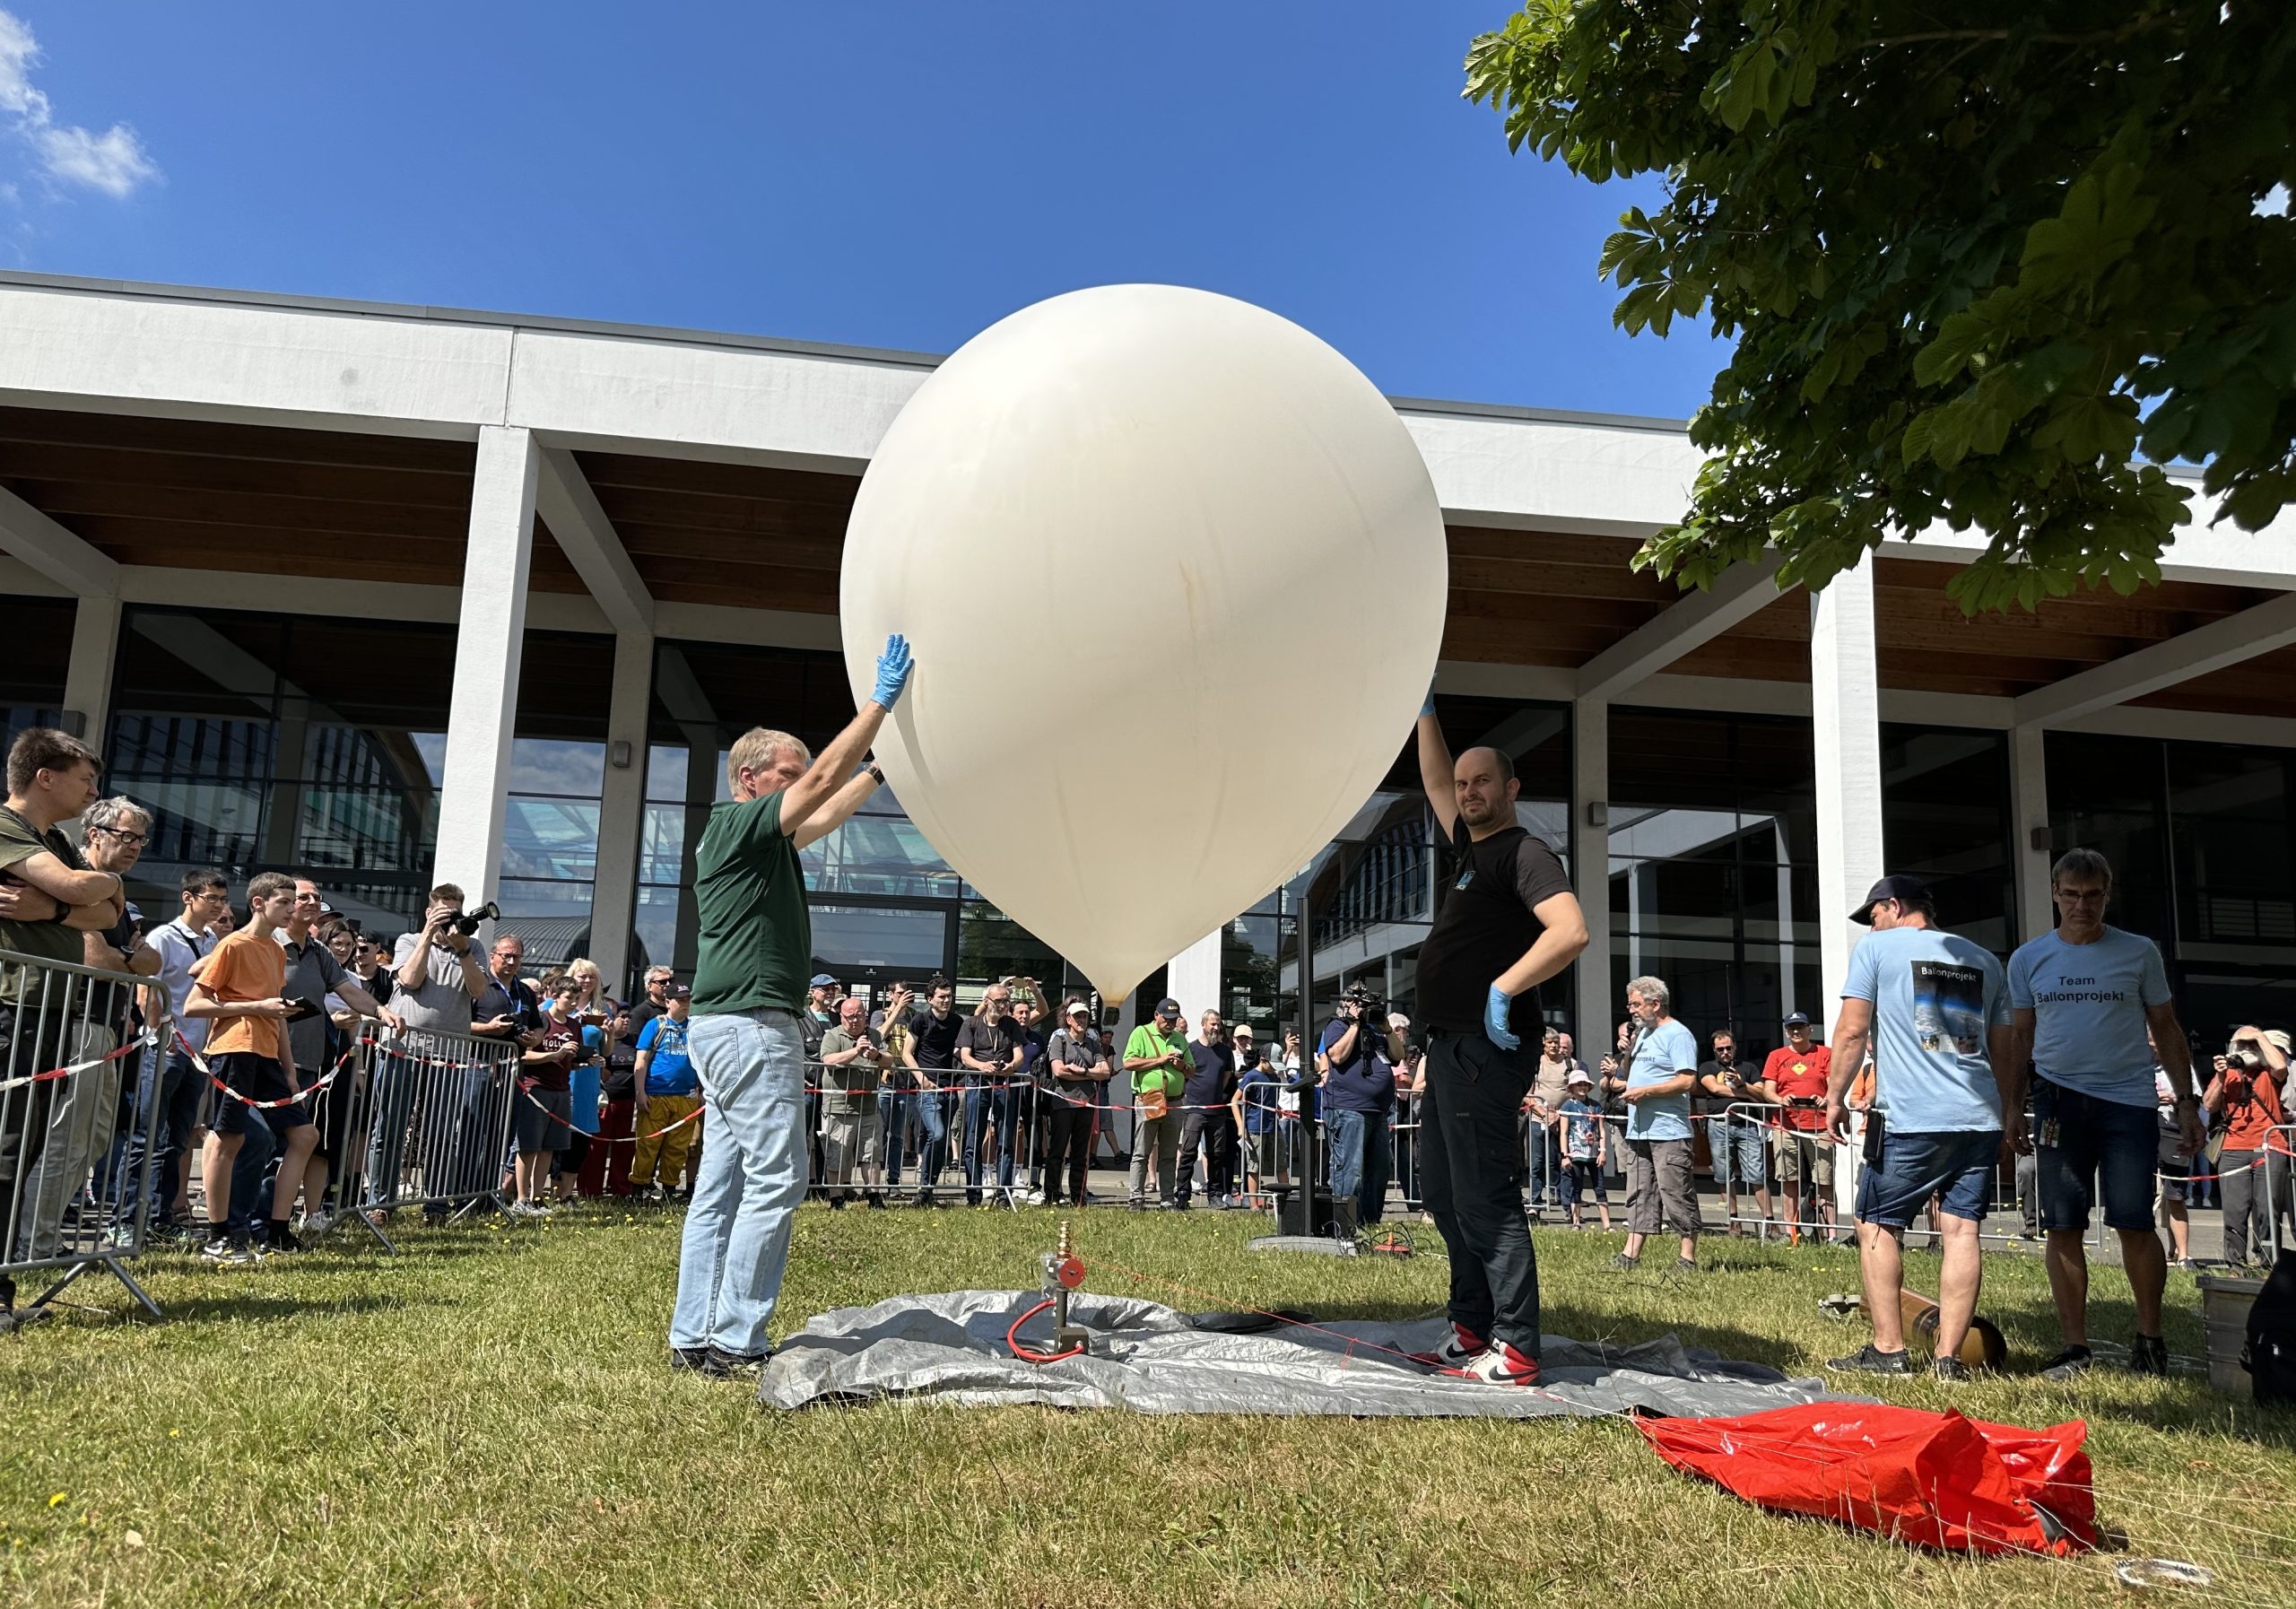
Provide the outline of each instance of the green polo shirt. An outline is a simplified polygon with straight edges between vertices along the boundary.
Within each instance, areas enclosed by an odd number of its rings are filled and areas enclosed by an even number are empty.
[[[44,960],[79,964],[85,956],[82,932],[58,923],[0,921],[0,949]],[[58,829],[41,834],[12,810],[0,809],[0,871],[9,871],[44,850],[55,853],[69,868],[83,869],[85,864]],[[73,987],[66,975],[38,975],[21,966],[0,967],[0,1001],[21,1005],[27,991],[45,998],[49,1010],[65,1011]]]
[[[1185,1031],[1168,1036],[1161,1031],[1152,1019],[1133,1029],[1125,1047],[1124,1059],[1156,1057],[1176,1050],[1182,1059],[1174,1066],[1133,1069],[1131,1075],[1135,1094],[1161,1088],[1169,1101],[1179,1101],[1191,1065]]]
[[[695,854],[695,895],[699,943],[691,1007],[694,1014],[737,1013],[769,1007],[796,1013],[804,1002],[811,963],[810,920],[799,855],[791,838],[779,827],[783,794],[778,792],[754,800],[721,803],[713,807]]]

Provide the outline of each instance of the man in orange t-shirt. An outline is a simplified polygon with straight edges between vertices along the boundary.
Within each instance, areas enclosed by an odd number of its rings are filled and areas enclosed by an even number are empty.
[[[1831,1066],[1831,1049],[1813,1041],[1807,1015],[1797,1012],[1787,1019],[1787,1045],[1771,1052],[1766,1060],[1758,1096],[1777,1105],[1774,1159],[1783,1196],[1792,1204],[1787,1222],[1796,1232],[1811,1225],[1801,1203],[1805,1185],[1816,1199],[1817,1213],[1831,1239],[1836,1220],[1833,1198],[1833,1146],[1825,1130],[1824,1105]]]
[[[283,1023],[293,1005],[283,997],[286,959],[274,934],[290,921],[294,909],[295,881],[279,873],[255,876],[248,885],[249,923],[222,939],[195,969],[184,1014],[212,1021],[204,1055],[210,1075],[229,1088],[218,1101],[203,1159],[202,1178],[211,1235],[200,1256],[210,1263],[240,1265],[255,1261],[257,1250],[233,1239],[229,1227],[231,1171],[249,1122],[258,1118],[267,1125],[281,1152],[269,1221],[269,1247],[278,1249],[296,1248],[287,1218],[318,1136],[303,1102],[287,1099],[301,1093]],[[286,1104],[259,1109],[248,1103],[285,1100]]]

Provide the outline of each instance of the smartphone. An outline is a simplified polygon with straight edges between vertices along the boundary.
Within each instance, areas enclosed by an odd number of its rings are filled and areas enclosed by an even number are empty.
[[[321,1014],[322,1008],[307,1001],[290,1001],[283,1020],[292,1022]]]

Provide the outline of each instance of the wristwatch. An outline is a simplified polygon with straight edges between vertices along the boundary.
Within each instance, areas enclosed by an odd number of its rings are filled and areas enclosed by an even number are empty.
[[[865,770],[878,787],[885,786],[885,777],[878,764],[873,760],[865,763]]]

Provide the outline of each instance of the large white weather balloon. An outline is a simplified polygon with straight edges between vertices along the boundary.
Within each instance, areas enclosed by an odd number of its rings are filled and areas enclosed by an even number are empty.
[[[1396,758],[1431,681],[1444,622],[1448,570],[1443,523],[1424,462],[1390,404],[1340,353],[1295,325],[1245,302],[1187,288],[1127,284],[1074,291],[1022,309],[974,337],[926,379],[891,426],[859,488],[844,544],[839,614],[854,697],[865,700],[887,632],[907,633],[918,668],[876,750],[899,801],[940,854],[991,901],[1074,962],[1109,999],[1295,874],[1362,804]]]

